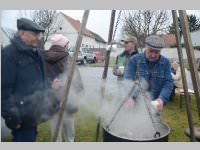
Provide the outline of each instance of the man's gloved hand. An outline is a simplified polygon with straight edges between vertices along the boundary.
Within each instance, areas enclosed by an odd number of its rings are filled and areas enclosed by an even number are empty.
[[[155,108],[157,113],[161,113],[163,109],[164,103],[160,98],[159,98],[151,102],[151,103],[154,107]]]
[[[16,127],[16,129],[20,129],[21,127],[21,125],[19,123]]]
[[[52,90],[50,90],[48,94],[50,95],[48,95],[49,99],[49,103],[48,101],[49,105],[49,107],[48,105],[50,115],[55,115],[53,114],[57,113],[60,108],[60,100],[57,96],[56,93],[57,95],[56,91]]]
[[[131,97],[129,98],[128,99],[124,104],[124,107],[128,109],[133,108],[135,104],[135,99],[134,101]]]
[[[118,76],[122,76],[124,73],[124,66],[115,66],[113,69],[113,74]]]
[[[56,78],[55,78],[52,83],[52,87],[53,89],[58,90],[61,86],[61,80],[60,80]]]

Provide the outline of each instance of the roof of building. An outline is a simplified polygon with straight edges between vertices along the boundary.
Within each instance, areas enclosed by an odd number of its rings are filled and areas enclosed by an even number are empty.
[[[167,35],[161,35],[161,36],[164,40],[167,48],[168,47],[169,47],[175,44],[176,42],[176,38],[175,34],[165,34]]]
[[[91,31],[90,31],[93,35],[96,41],[99,41],[103,43],[107,43],[106,42],[102,37],[95,33]]]
[[[95,39],[95,40],[103,43],[107,43],[106,42],[101,36],[96,33],[95,33],[92,31],[86,28],[84,31],[84,35]],[[70,23],[77,31],[80,31],[81,25],[80,21],[74,19],[69,16],[66,15],[62,13],[63,15]]]

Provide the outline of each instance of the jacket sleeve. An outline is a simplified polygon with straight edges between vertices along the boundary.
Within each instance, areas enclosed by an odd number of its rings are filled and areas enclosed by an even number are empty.
[[[19,111],[17,106],[15,97],[14,93],[14,89],[16,81],[16,71],[17,67],[13,59],[9,59],[11,58],[4,55],[2,55],[2,75],[1,82],[2,80],[1,86],[2,90],[1,109],[1,113],[3,118],[4,118],[6,123],[8,127],[13,128],[14,128],[19,124],[21,123]]]
[[[127,67],[126,66],[124,77],[125,81],[123,82],[123,86],[124,94],[125,92],[127,96],[128,94],[132,88],[133,84],[135,88],[133,89],[132,94],[131,93],[133,99],[136,100],[138,96],[138,89],[137,85],[134,85],[136,80],[136,74],[137,64],[136,57],[131,57],[128,62]]]
[[[135,57],[131,57],[128,62],[127,66],[125,70],[124,77],[124,79],[131,80],[135,80],[136,78],[136,66],[137,68],[136,58]]]
[[[165,70],[164,80],[162,89],[159,96],[160,99],[163,100],[164,104],[166,104],[168,102],[173,89],[173,80],[171,74],[170,64],[168,60],[165,66],[166,67]]]

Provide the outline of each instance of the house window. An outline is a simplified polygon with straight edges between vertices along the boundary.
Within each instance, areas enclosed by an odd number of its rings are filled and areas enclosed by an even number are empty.
[[[86,43],[86,47],[88,47],[88,45]]]
[[[84,44],[82,44],[82,47],[84,47]]]
[[[58,28],[61,30],[62,30],[62,27]]]

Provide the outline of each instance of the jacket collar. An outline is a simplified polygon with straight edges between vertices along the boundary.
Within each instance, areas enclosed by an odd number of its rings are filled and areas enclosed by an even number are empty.
[[[143,63],[147,64],[148,62],[148,60],[147,60],[145,52],[142,54],[143,56],[141,60],[141,63]],[[162,55],[160,55],[159,59],[154,63],[157,64],[155,63],[164,64],[164,60]]]
[[[17,48],[19,51],[33,51],[33,48],[27,45],[23,42],[19,36],[15,36],[11,41]]]
[[[125,49],[121,55],[120,54],[121,57],[128,56],[132,56],[138,53],[138,50],[135,51],[130,54],[129,54]]]

